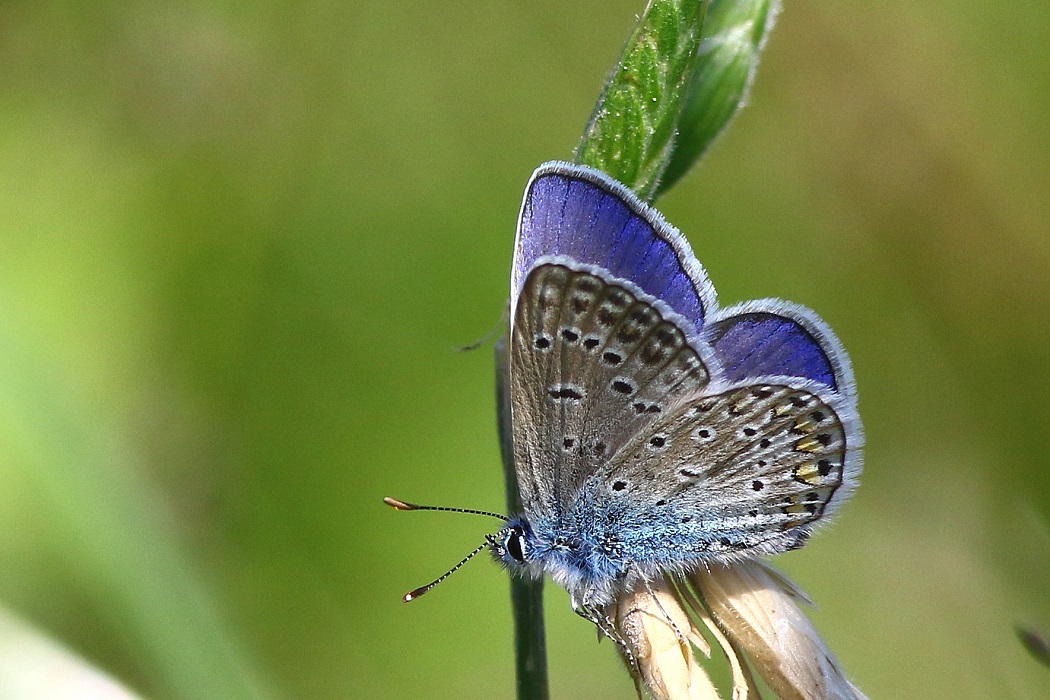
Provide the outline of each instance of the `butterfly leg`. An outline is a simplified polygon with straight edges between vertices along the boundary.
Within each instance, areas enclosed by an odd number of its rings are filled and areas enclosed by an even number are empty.
[[[595,625],[599,633],[613,641],[618,647],[628,665],[633,676],[638,678],[639,666],[637,660],[623,636],[617,629],[614,622],[605,609],[584,605],[574,606],[574,612]]]
[[[674,632],[681,648],[685,654],[691,653],[690,649],[690,645],[686,637],[682,632],[671,616],[664,607],[660,599],[655,593],[651,587],[648,579],[641,578],[647,593],[654,600],[664,619]]]

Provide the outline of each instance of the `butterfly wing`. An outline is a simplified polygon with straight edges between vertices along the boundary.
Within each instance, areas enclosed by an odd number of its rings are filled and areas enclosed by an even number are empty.
[[[827,326],[808,309],[773,299],[718,310],[713,287],[682,236],[626,188],[598,171],[562,163],[547,163],[535,172],[524,197],[517,234],[511,284],[510,411],[518,482],[526,511],[558,514],[568,511],[586,479],[593,476],[618,514],[614,524],[638,561],[689,562],[706,552],[732,555],[780,551],[800,545],[816,523],[823,520],[849,495],[859,475],[861,435],[852,374],[846,354]],[[657,365],[642,361],[660,346],[667,352]]]
[[[716,305],[714,289],[700,263],[692,253],[685,238],[654,209],[642,202],[625,186],[597,170],[559,162],[549,162],[535,171],[526,189],[519,218],[512,269],[511,302],[513,309],[527,275],[541,257],[561,257],[605,270],[612,277],[630,281],[641,291],[664,302],[688,322],[682,326],[692,334],[702,327],[706,318]]]
[[[686,321],[629,283],[612,281],[607,272],[584,265],[539,261],[527,274],[517,301],[512,323],[510,357],[510,390],[513,445],[519,488],[526,512],[563,513],[569,508],[583,480],[603,466],[634,435],[648,431],[671,406],[671,397],[694,394],[709,382],[709,368],[678,325]]]
[[[624,509],[626,526],[620,536],[630,559],[667,566],[692,561],[705,555],[771,554],[801,546],[816,523],[826,518],[856,484],[858,449],[847,403],[818,383],[780,379],[744,384],[682,402],[629,442],[612,460],[603,475],[600,498],[624,498],[632,505]]]
[[[824,384],[834,391],[847,396],[855,393],[852,371],[845,351],[828,326],[812,311],[804,307],[777,299],[766,299],[746,302],[717,312],[704,329],[704,338],[713,347],[723,369],[723,378],[732,381],[774,375],[801,378]]]

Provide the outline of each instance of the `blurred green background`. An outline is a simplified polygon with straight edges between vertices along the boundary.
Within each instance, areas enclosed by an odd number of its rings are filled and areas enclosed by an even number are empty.
[[[568,157],[642,0],[431,2],[28,2],[0,3],[0,602],[153,698],[511,698],[513,683],[507,584],[498,567],[480,558],[423,600],[403,606],[399,595],[439,574],[480,541],[489,523],[448,515],[395,513],[380,497],[500,510],[504,502],[494,422],[491,349],[453,352],[494,328],[506,298],[514,220],[529,172],[543,160]],[[1050,11],[1044,3],[788,0],[746,109],[696,171],[657,204],[690,239],[725,302],[776,295],[812,306],[833,326],[854,359],[868,443],[862,488],[838,520],[805,549],[776,559],[820,604],[813,617],[851,676],[873,698],[1046,698],[1050,671],[1027,656],[1012,631],[1018,621],[1050,630]],[[633,698],[633,689],[609,645],[570,612],[565,593],[549,586],[548,619],[553,697]]]

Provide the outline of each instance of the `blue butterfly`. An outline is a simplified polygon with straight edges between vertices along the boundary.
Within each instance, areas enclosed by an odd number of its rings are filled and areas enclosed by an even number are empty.
[[[513,573],[535,576],[547,574],[569,591],[574,610],[600,625],[602,609],[622,594],[665,575],[798,548],[847,499],[860,477],[862,436],[852,371],[845,351],[825,323],[807,308],[775,299],[751,301],[720,310],[713,286],[683,236],[623,185],[594,169],[553,161],[537,168],[526,189],[518,223],[511,277],[507,383],[514,462],[523,511],[506,519],[506,527],[483,544]],[[410,600],[431,587],[426,585],[405,597]]]

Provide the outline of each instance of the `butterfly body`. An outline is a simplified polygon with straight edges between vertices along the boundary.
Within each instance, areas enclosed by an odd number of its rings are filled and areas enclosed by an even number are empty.
[[[512,276],[508,384],[512,443],[523,512],[512,517],[502,537],[493,541],[494,555],[514,572],[550,576],[569,591],[577,609],[601,608],[623,591],[664,574],[797,548],[847,497],[859,476],[861,434],[848,358],[826,325],[807,309],[773,299],[719,310],[712,285],[683,237],[621,185],[596,170],[554,162],[538,168],[527,188],[519,222]]]

